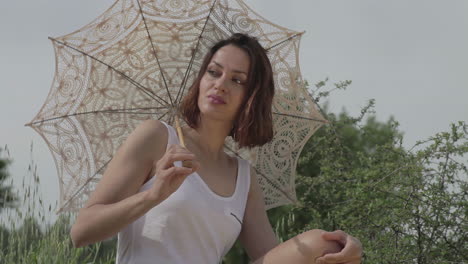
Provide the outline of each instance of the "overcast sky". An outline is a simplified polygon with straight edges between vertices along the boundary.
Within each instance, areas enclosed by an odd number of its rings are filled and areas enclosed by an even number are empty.
[[[392,115],[400,124],[400,128],[405,134],[405,146],[412,146],[416,141],[448,129],[450,123],[460,120],[468,121],[468,0],[397,0],[387,1],[365,0],[288,0],[245,0],[251,7],[266,18],[280,25],[299,31],[307,31],[302,39],[300,63],[303,77],[311,83],[316,83],[329,77],[331,82],[350,80],[354,82],[345,92],[337,91],[330,99],[331,109],[336,112],[344,108],[356,116],[369,99],[376,99],[376,112],[379,120],[385,121]],[[25,0],[21,1],[3,1],[0,19],[0,74],[2,82],[0,97],[0,147],[8,146],[13,162],[10,172],[18,184],[28,169],[30,143],[34,142],[33,156],[38,166],[45,203],[53,205],[58,198],[58,181],[54,161],[43,140],[30,128],[23,125],[32,119],[44,102],[53,79],[55,64],[53,49],[47,36],[60,36],[71,32],[85,25],[109,7],[115,1],[107,0]]]

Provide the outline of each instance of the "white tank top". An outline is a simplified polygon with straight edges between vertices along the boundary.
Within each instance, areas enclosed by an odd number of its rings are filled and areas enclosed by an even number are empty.
[[[196,172],[188,176],[178,190],[161,203],[151,209],[144,215],[118,233],[117,264],[144,264],[148,263],[161,264],[214,264],[219,263],[235,242],[241,230],[250,184],[250,169],[247,161],[237,157],[238,163],[238,168],[235,191],[231,197],[220,196],[213,192]],[[180,144],[174,128],[164,123],[168,130],[168,146],[172,144]],[[157,174],[140,187],[140,192],[150,188]],[[174,166],[181,166],[181,162],[175,162]]]

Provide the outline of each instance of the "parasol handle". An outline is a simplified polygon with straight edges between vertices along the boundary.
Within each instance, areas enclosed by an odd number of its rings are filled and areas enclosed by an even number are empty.
[[[180,141],[181,146],[185,148],[186,148],[184,137],[182,132],[178,116],[176,114],[175,116],[175,120],[177,133]],[[192,168],[193,166],[192,162],[188,160],[184,160],[183,162],[182,160],[182,166],[188,168]]]

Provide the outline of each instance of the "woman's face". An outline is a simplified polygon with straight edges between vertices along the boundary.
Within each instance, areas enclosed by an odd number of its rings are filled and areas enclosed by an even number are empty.
[[[248,88],[247,84],[250,61],[248,54],[241,49],[233,45],[226,45],[218,50],[213,56],[200,82],[198,105],[202,116],[214,119],[233,122],[243,101],[245,95]]]

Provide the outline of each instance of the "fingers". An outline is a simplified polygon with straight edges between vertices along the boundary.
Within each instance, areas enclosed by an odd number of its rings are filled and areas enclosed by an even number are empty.
[[[326,263],[343,263],[346,259],[346,255],[342,253],[344,251],[340,251],[342,252],[330,254],[326,254],[326,255],[316,259],[317,263],[321,263],[319,264]]]
[[[361,262],[362,248],[360,241],[353,237],[340,230],[332,232],[326,232],[322,234],[322,238],[326,240],[332,240],[337,241],[343,245],[344,247],[340,252],[331,254],[327,254],[317,259],[317,263],[341,263],[358,264]]]
[[[170,145],[163,157],[156,163],[156,172],[161,179],[167,180],[172,178],[176,182],[184,181],[186,177],[197,170],[200,166],[199,162],[195,160],[195,155],[189,151],[185,148],[178,145]],[[180,167],[174,166],[175,161],[190,161],[192,167],[186,167],[184,166]]]
[[[325,232],[322,234],[322,238],[326,240],[333,240],[337,241],[342,245],[344,246],[346,243],[348,235],[344,232],[341,230],[335,230],[337,231],[329,232]]]
[[[175,167],[175,166],[166,170],[166,175],[170,175],[185,176],[191,174],[193,172],[192,168],[180,167]]]
[[[357,256],[353,257],[351,257],[347,255],[342,251],[342,252],[330,254],[326,254],[326,255],[319,258],[317,258],[316,262],[322,264],[322,263],[326,264],[339,263],[339,264],[346,263],[354,264],[355,263],[360,263],[361,258]]]
[[[198,162],[193,160],[192,159],[193,165],[191,168],[174,166],[168,168],[160,171],[160,173],[159,177],[163,178],[164,179],[168,179],[174,177],[181,177],[185,179],[185,177],[191,174],[197,170],[200,166]]]
[[[192,167],[199,167],[199,163],[195,161],[195,155],[186,149],[178,145],[171,145],[167,150],[163,157],[157,162],[157,167],[162,170],[167,169],[174,166],[173,163],[177,161],[188,161],[192,162]]]

